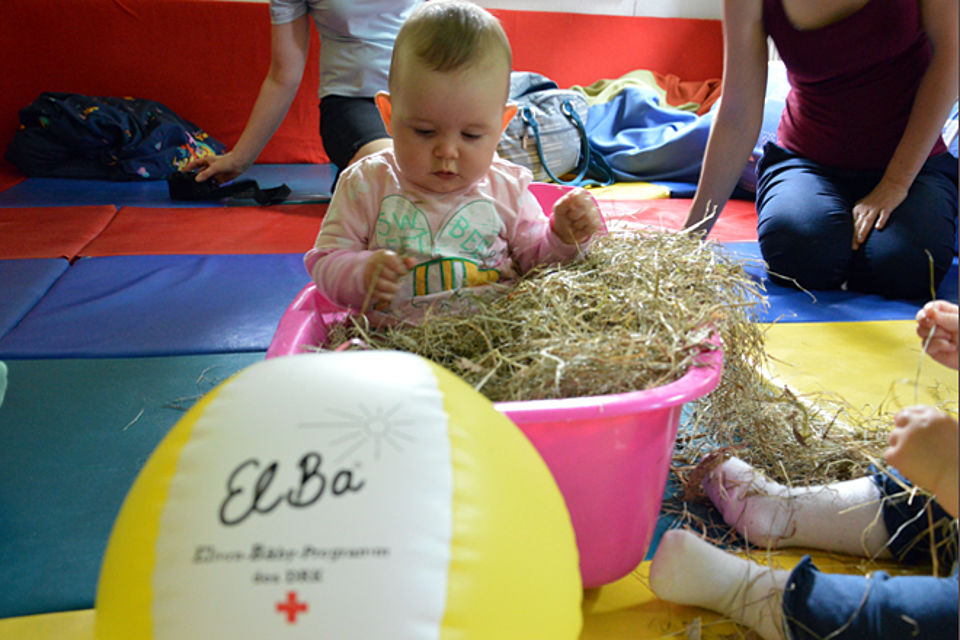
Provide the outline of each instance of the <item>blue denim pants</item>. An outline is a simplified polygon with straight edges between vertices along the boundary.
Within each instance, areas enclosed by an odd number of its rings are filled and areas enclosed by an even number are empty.
[[[897,640],[901,639],[954,640],[958,639],[958,603],[957,542],[955,521],[936,503],[925,499],[919,495],[910,501],[897,483],[888,473],[878,473],[872,476],[883,496],[883,522],[891,537],[889,548],[895,557],[904,562],[930,558],[931,541],[935,545],[940,566],[954,567],[950,577],[922,576],[892,576],[882,571],[865,576],[820,573],[807,555],[791,572],[783,596],[784,627],[792,640],[821,640],[828,637],[832,640]],[[932,540],[930,521],[935,523]]]
[[[929,158],[915,180],[906,199],[892,214],[885,228],[872,231],[863,245],[854,252],[851,247],[854,230],[852,208],[877,185],[883,173],[839,170],[824,166],[788,151],[773,143],[767,143],[757,169],[758,234],[761,251],[773,281],[813,290],[838,289],[846,286],[849,290],[907,299],[930,299],[932,257],[934,286],[938,286],[951,264],[956,245],[958,206],[958,160],[948,153]]]

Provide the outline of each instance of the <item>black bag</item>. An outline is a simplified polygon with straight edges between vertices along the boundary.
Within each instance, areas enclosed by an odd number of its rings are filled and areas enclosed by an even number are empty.
[[[28,176],[102,179],[117,180],[166,179],[191,159],[223,153],[227,148],[196,125],[183,119],[161,103],[139,98],[96,97],[67,93],[45,92],[19,112],[20,126],[6,152],[5,158]]]
[[[213,177],[203,182],[196,182],[197,171],[175,172],[167,178],[168,190],[171,199],[181,201],[204,201],[221,200],[225,198],[244,199],[251,199],[261,206],[279,204],[285,201],[291,193],[290,189],[285,183],[277,187],[262,189],[256,181],[251,179],[237,180],[221,186]]]

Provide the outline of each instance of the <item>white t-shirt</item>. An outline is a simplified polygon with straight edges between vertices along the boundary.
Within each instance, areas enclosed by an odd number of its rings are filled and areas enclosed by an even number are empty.
[[[351,97],[372,97],[378,91],[387,89],[387,81],[393,45],[397,33],[406,19],[423,0],[270,0],[271,24],[283,24],[291,22],[307,14],[311,16],[318,31],[321,46],[319,56],[319,98],[328,95],[341,95]]]

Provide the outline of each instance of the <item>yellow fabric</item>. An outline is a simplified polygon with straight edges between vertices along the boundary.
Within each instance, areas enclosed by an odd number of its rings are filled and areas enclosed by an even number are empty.
[[[767,350],[771,357],[772,376],[776,381],[785,383],[794,391],[803,394],[831,393],[837,395],[852,406],[867,412],[878,409],[888,413],[913,404],[951,402],[945,409],[949,411],[955,410],[958,395],[958,373],[943,366],[922,354],[922,342],[915,332],[915,322],[911,320],[837,323],[788,323],[769,325],[766,337]]]
[[[607,187],[590,188],[590,194],[598,200],[617,201],[632,201],[656,199],[665,199],[670,197],[670,191],[667,187],[655,184],[643,182],[629,182],[625,183],[616,183]]]
[[[658,83],[655,74],[648,70],[633,70],[616,79],[601,79],[587,86],[575,85],[570,88],[581,93],[586,97],[589,106],[608,102],[628,87],[638,87],[655,91],[660,105],[674,109],[692,112],[696,112],[701,104],[690,102],[680,105],[669,105],[667,99],[667,91]]]

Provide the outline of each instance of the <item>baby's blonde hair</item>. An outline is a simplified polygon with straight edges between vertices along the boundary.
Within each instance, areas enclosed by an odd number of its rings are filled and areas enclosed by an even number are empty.
[[[498,20],[486,10],[471,2],[463,0],[430,0],[420,5],[403,25],[398,34],[394,46],[389,77],[390,90],[393,91],[398,59],[402,56],[412,55],[430,70],[442,72],[458,70],[475,63],[498,49],[504,57],[508,82],[512,59],[512,54],[508,38]]]

